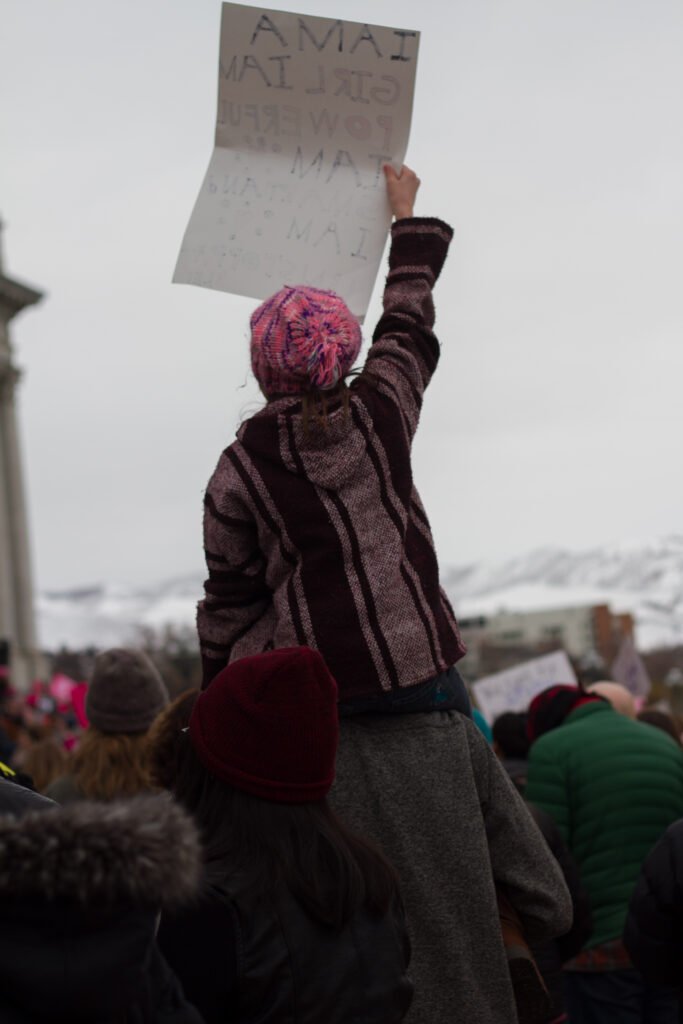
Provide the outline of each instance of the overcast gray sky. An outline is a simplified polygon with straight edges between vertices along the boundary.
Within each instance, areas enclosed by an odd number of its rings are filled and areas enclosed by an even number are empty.
[[[416,2],[296,0],[296,11],[419,30],[422,34],[408,162],[423,179],[416,212],[449,220],[457,234],[435,298],[443,359],[426,401],[415,450],[415,473],[444,565],[518,554],[545,543],[580,548],[633,537],[644,538],[683,530],[683,487],[681,470],[683,349],[683,4],[678,0],[424,0]],[[180,243],[213,146],[220,14],[219,0],[33,0],[5,0],[0,55],[2,146],[0,189],[6,272],[48,293],[43,303],[15,320],[13,341],[24,376],[19,400],[36,579],[43,589],[114,580],[146,583],[201,569],[202,496],[208,477],[243,416],[258,406],[248,360],[248,319],[254,300],[169,283]],[[379,313],[381,270],[366,324],[367,336]]]

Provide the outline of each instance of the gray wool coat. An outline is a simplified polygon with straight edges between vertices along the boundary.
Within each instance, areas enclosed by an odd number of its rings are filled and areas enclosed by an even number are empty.
[[[396,715],[368,715],[341,719],[336,779],[329,797],[333,806],[349,825],[378,842],[399,870],[413,951],[409,973],[414,986],[414,1002],[405,1020],[414,1024],[515,1024],[517,1017],[497,908],[495,884],[502,884],[520,917],[528,940],[550,939],[570,930],[573,908],[561,871],[518,793],[477,727],[457,711]]]

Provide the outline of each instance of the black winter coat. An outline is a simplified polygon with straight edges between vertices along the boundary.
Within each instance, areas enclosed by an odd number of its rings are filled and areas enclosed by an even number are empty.
[[[37,811],[54,809],[56,805],[52,800],[26,787],[23,782],[10,779],[0,774],[0,813],[20,817],[32,811]]]
[[[548,1021],[555,1021],[565,1010],[563,964],[577,954],[593,932],[589,897],[581,878],[576,862],[570,853],[553,818],[543,810],[526,801],[528,808],[552,853],[561,868],[566,884],[571,896],[573,913],[571,929],[564,935],[547,942],[530,944],[531,951],[548,990],[551,1006]],[[501,763],[522,796],[526,788],[528,760],[520,758],[505,758]]]
[[[202,1024],[201,1016],[185,999],[179,984],[156,946],[155,936],[160,907],[190,900],[197,890],[200,856],[196,830],[184,813],[164,797],[147,797],[114,804],[81,803],[65,809],[45,801],[46,810],[31,809],[21,817],[9,812],[0,816],[0,1021],[4,1024],[86,1024]]]
[[[529,809],[561,869],[572,899],[573,917],[572,927],[566,934],[548,942],[540,944],[531,944],[531,950],[548,989],[551,1002],[551,1011],[548,1020],[556,1020],[565,1010],[564,983],[562,965],[578,953],[593,932],[589,898],[575,861],[571,855],[554,820],[545,812],[532,804],[526,803]]]
[[[624,932],[624,943],[633,962],[649,984],[663,986],[678,986],[681,990],[681,1021],[683,1021],[683,818],[670,826],[646,857],[629,905]]]
[[[208,1024],[273,1024],[283,1022],[290,1024],[393,1024],[402,1020],[412,1000],[412,987],[405,974],[410,951],[400,906],[379,919],[362,911],[339,933],[314,921],[286,888],[273,899],[261,893],[236,893],[234,881],[232,886],[207,886],[200,905],[179,914],[163,914],[159,932],[159,946],[181,981],[187,997],[199,1008]]]

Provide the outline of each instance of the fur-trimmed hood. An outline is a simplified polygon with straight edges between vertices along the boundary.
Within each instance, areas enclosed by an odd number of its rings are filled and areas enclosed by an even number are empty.
[[[151,970],[167,970],[154,945],[160,909],[191,903],[199,885],[201,859],[197,830],[185,813],[166,794],[107,804],[85,802],[27,814],[21,818],[0,815],[0,1020],[36,1024],[66,1020],[72,1024],[130,1020],[161,1021],[161,1015],[128,1016],[130,1009],[150,1000]]]
[[[0,816],[0,903],[44,900],[48,902],[71,903],[87,907],[122,905],[159,908],[185,904],[195,895],[199,883],[201,859],[197,830],[185,812],[166,795],[155,795],[108,803],[79,802],[69,806],[29,813],[22,818]]]

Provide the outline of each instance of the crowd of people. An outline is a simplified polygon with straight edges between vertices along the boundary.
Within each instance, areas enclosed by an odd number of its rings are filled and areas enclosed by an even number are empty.
[[[160,672],[143,652],[127,648],[103,651],[95,658],[81,711],[7,693],[0,774],[0,879],[3,955],[0,959],[0,1021],[16,1024],[56,1021],[145,1024],[310,1024],[314,1022],[528,1024],[667,1024],[678,1020],[683,952],[683,752],[676,726],[638,720],[622,687],[548,685],[523,712],[504,715],[485,736],[456,665],[464,650],[454,613],[442,588],[428,519],[412,480],[411,450],[426,386],[439,363],[432,297],[453,233],[443,221],[413,216],[418,177],[386,167],[387,199],[394,217],[383,311],[362,373],[352,374],[361,343],[359,324],[336,294],[308,287],[284,287],[251,317],[251,358],[265,402],[221,455],[205,498],[204,540],[208,577],[197,620],[203,675],[201,687],[170,699]]]
[[[494,720],[491,744],[464,711],[338,717],[338,687],[319,652],[302,645],[243,657],[224,667],[204,690],[189,690],[170,702],[159,672],[143,652],[119,648],[97,655],[85,705],[89,723],[76,747],[64,754],[57,778],[39,781],[5,763],[0,774],[0,886],[5,950],[0,962],[1,1021],[73,1021],[450,1020],[577,1022],[678,1021],[683,949],[683,756],[677,722],[660,710],[655,726],[618,684],[547,687],[524,712],[507,712]],[[23,746],[14,748],[26,769]]]

